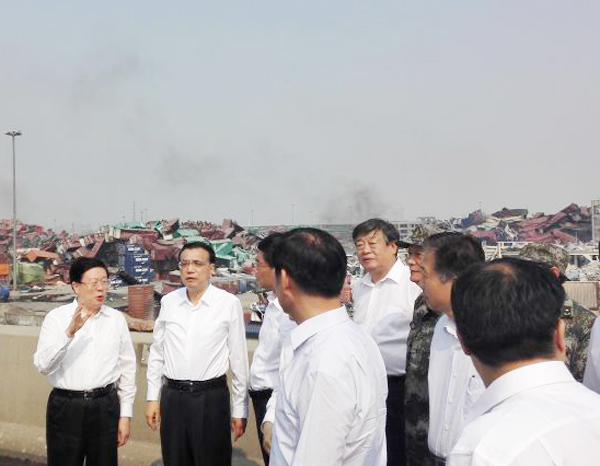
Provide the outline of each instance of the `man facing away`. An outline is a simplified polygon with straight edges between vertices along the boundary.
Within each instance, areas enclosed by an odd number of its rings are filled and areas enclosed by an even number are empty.
[[[354,287],[354,320],[373,337],[379,348],[385,363],[388,381],[387,416],[386,426],[388,466],[401,466],[405,464],[404,402],[405,386],[406,354],[407,350],[406,343],[413,314],[415,301],[421,292],[420,288],[410,280],[410,270],[397,258],[399,234],[397,229],[390,223],[381,219],[370,219],[356,226],[352,234],[359,261],[367,273]]]
[[[564,363],[566,346],[564,338],[565,324],[560,316],[566,295],[559,280],[545,267],[530,261],[510,258],[472,266],[457,281],[452,292],[452,302],[460,338],[465,351],[470,355],[487,388],[471,409],[464,429],[449,458],[449,466],[583,466],[599,464],[600,455],[600,396],[576,382]]]
[[[125,444],[128,439],[136,389],[135,384],[136,358],[126,321],[120,312],[104,305],[108,288],[108,272],[104,263],[98,259],[81,257],[74,261],[69,272],[71,284],[77,298],[73,302],[50,311],[44,319],[33,363],[41,373],[46,375],[53,388],[48,399],[46,419],[47,452],[48,466],[80,466],[84,464],[92,466],[115,466],[118,462],[117,447]]]
[[[591,332],[595,317],[593,313],[575,301],[566,296],[562,311],[561,317],[564,321],[565,325],[566,363],[574,378],[579,382],[583,381],[587,358]],[[535,261],[546,265],[562,284],[567,280],[565,273],[568,265],[569,255],[562,247],[553,244],[535,243],[529,243],[519,251],[519,258]]]
[[[384,363],[376,345],[366,332],[350,320],[339,298],[346,274],[346,254],[339,242],[329,234],[318,229],[303,228],[290,231],[277,243],[273,252],[273,261],[276,274],[275,290],[281,306],[298,325],[290,333],[282,351],[280,366],[280,381],[269,402],[264,424],[265,440],[268,444],[271,423],[274,421],[270,466],[307,465],[385,466],[386,462],[385,431],[387,384]]]
[[[160,425],[162,455],[165,466],[231,465],[232,448],[230,430],[236,440],[244,433],[248,412],[247,392],[248,364],[244,322],[241,303],[237,297],[210,284],[216,258],[213,249],[205,243],[194,242],[184,245],[179,255],[179,266],[184,287],[162,297],[160,314],[155,323],[147,370],[148,383],[146,421],[153,431]],[[231,406],[226,374],[230,366],[232,374],[232,397]]]
[[[436,464],[443,464],[452,447],[460,434],[469,409],[485,388],[469,357],[462,351],[456,330],[451,301],[451,288],[459,274],[472,264],[485,261],[485,255],[479,242],[470,236],[458,233],[446,232],[430,236],[424,243],[424,254],[422,262],[422,283],[425,299],[428,307],[441,315],[435,327],[431,343],[428,376],[430,415],[428,442],[429,449],[436,457]]]
[[[258,253],[256,259],[255,275],[258,287],[268,291],[267,302],[258,338],[258,345],[254,353],[250,373],[250,388],[249,392],[255,412],[257,431],[265,465],[269,465],[269,456],[263,445],[263,433],[261,427],[266,411],[267,403],[279,381],[279,362],[283,339],[296,325],[282,309],[274,292],[275,273],[273,267],[272,251],[276,243],[282,235],[281,233],[272,233],[258,243]]]

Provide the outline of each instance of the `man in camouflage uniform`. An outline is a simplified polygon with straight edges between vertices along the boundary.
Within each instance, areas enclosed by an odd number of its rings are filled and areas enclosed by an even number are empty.
[[[406,466],[436,466],[436,458],[429,450],[427,441],[428,437],[429,416],[428,377],[430,347],[434,329],[438,319],[439,315],[427,308],[423,294],[415,300],[413,319],[411,323],[407,343],[405,403]],[[422,244],[427,237],[443,230],[429,225],[418,225],[409,241],[400,241],[399,246],[408,249],[407,263],[411,272],[410,280],[418,285],[422,278],[420,263],[423,255]]]
[[[587,359],[588,348],[592,326],[596,316],[589,310],[567,297],[562,310],[562,317],[565,323],[566,364],[573,376],[578,382],[582,382]],[[531,243],[522,248],[519,254],[519,258],[539,262],[549,266],[552,272],[563,282],[567,280],[564,274],[568,265],[569,255],[562,247],[550,244],[543,244]]]

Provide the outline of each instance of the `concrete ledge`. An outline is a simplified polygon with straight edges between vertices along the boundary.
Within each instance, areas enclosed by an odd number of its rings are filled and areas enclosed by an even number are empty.
[[[39,334],[39,327],[0,325],[0,451],[6,452],[6,456],[13,456],[45,462],[45,416],[47,400],[51,388],[45,377],[38,373],[33,364],[33,355],[35,351]],[[131,437],[127,444],[119,450],[119,465],[124,466],[147,466],[160,463],[160,441],[158,432],[151,431],[145,424],[146,365],[144,359],[152,339],[151,333],[131,333],[138,362],[136,380],[138,389],[134,406]],[[234,446],[234,465],[259,465],[263,463],[257,437],[253,411],[251,407],[246,434]],[[249,339],[248,344],[251,358],[257,342]]]

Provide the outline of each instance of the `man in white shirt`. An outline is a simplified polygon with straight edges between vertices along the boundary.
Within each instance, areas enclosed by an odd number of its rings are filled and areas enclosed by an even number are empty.
[[[385,435],[385,423],[387,384],[384,363],[375,343],[367,333],[350,320],[339,298],[346,274],[346,254],[339,242],[325,231],[309,228],[291,230],[277,243],[273,252],[273,261],[276,272],[276,294],[283,308],[298,325],[291,331],[282,351],[280,366],[280,381],[269,403],[264,425],[266,443],[269,439],[270,424],[274,421],[270,466],[311,465],[384,466],[386,462]]]
[[[530,261],[509,258],[473,266],[458,278],[452,292],[452,303],[463,348],[471,357],[487,388],[472,408],[463,431],[448,459],[449,466],[578,466],[599,464],[600,455],[600,396],[576,382],[565,365],[566,348],[564,336],[565,323],[561,316],[565,295],[562,285],[547,267]]]
[[[255,275],[258,287],[267,291],[267,303],[263,316],[262,323],[258,338],[258,345],[254,353],[250,373],[250,388],[249,392],[254,408],[258,435],[265,465],[269,465],[269,454],[263,446],[263,433],[261,427],[266,411],[267,403],[279,381],[279,362],[283,340],[296,325],[283,311],[274,292],[275,277],[272,259],[272,253],[275,243],[283,235],[279,233],[273,233],[258,242],[258,253],[256,259]]]
[[[428,437],[429,450],[436,456],[436,464],[443,464],[451,449],[460,434],[470,407],[484,390],[483,384],[469,357],[462,351],[456,330],[451,301],[451,292],[452,286],[459,274],[473,263],[484,262],[485,255],[479,242],[470,236],[453,232],[445,232],[432,235],[423,243],[424,253],[422,263],[422,284],[426,305],[433,311],[441,315],[435,327],[431,343],[428,374],[430,419]]]
[[[407,348],[406,343],[413,315],[415,301],[421,292],[420,287],[410,281],[410,269],[397,258],[399,234],[397,229],[390,223],[381,219],[370,219],[356,226],[353,231],[353,237],[359,261],[367,273],[353,288],[354,308],[353,320],[373,337],[378,346],[384,361],[388,378],[387,418],[386,426],[388,466],[405,466],[404,403],[406,359]]]
[[[585,370],[583,380],[583,385],[600,394],[600,319],[596,318],[592,327]]]
[[[102,260],[88,258],[77,258],[70,267],[70,279],[76,298],[73,302],[50,311],[45,318],[40,333],[37,349],[34,355],[34,364],[41,373],[46,375],[53,388],[48,399],[47,412],[47,457],[49,466],[79,466],[83,464],[117,466],[117,447],[125,444],[128,439],[136,389],[135,384],[136,358],[126,321],[120,312],[104,305],[108,288],[108,272]]]
[[[148,363],[147,376],[148,383],[146,421],[153,431],[160,425],[162,455],[165,466],[231,465],[232,448],[230,430],[236,440],[244,433],[248,414],[247,388],[248,382],[248,363],[244,321],[241,303],[237,297],[213,286],[210,282],[216,260],[214,250],[206,243],[195,242],[184,245],[179,255],[179,266],[184,287],[165,295],[161,302],[161,310],[155,325]],[[232,395],[231,406],[226,374],[230,367],[232,374]]]

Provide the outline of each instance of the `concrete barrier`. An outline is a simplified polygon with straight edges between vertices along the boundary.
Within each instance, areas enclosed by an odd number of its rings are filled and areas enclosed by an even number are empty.
[[[38,373],[33,364],[33,357],[37,344],[40,327],[0,325],[0,455],[22,457],[38,461],[45,461],[45,416],[47,399],[51,388],[44,376]],[[136,378],[138,390],[135,401],[131,437],[127,445],[119,449],[119,465],[124,466],[147,466],[160,463],[160,444],[158,432],[151,431],[145,424],[146,364],[148,349],[152,338],[151,334],[131,332],[138,362]],[[250,416],[246,433],[234,446],[234,464],[262,465],[262,459],[258,443],[253,410],[250,407]],[[250,339],[248,343],[251,358],[257,342]]]

